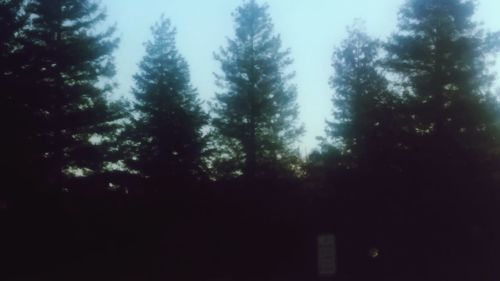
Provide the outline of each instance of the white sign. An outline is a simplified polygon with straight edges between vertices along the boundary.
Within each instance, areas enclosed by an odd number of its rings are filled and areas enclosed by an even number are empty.
[[[322,235],[319,235],[317,239],[318,245],[318,274],[322,277],[328,277],[332,276],[336,273],[336,269],[335,236],[332,234],[326,234]]]

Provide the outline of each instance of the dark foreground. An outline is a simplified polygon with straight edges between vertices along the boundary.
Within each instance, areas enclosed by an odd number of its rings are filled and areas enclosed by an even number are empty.
[[[298,182],[258,183],[250,188],[239,181],[180,189],[167,194],[146,195],[131,191],[80,191],[54,195],[40,194],[15,205],[4,204],[0,212],[2,269],[0,280],[67,280],[71,281],[152,280],[320,280],[317,271],[317,235],[325,233],[335,233],[337,241],[337,276],[326,280],[493,280],[500,275],[499,234],[493,223],[489,229],[477,226],[463,227],[459,224],[433,225],[433,220],[419,222],[398,211],[384,215],[384,222],[377,218],[368,201],[338,202],[333,193]]]

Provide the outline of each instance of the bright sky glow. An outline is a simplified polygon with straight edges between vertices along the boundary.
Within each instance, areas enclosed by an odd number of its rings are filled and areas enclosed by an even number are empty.
[[[294,61],[292,70],[296,71],[297,75],[294,81],[298,88],[298,100],[301,113],[300,117],[306,128],[306,133],[302,140],[301,149],[303,153],[309,152],[317,146],[316,136],[324,136],[325,120],[331,116],[332,107],[331,100],[332,92],[328,82],[332,72],[330,64],[333,50],[346,36],[345,28],[356,19],[365,20],[367,31],[371,36],[383,39],[390,35],[396,28],[398,10],[405,0],[269,0],[270,11],[275,27],[275,32],[280,34],[285,48],[290,47]],[[226,38],[233,36],[233,20],[231,13],[243,2],[239,0],[102,0],[103,5],[107,8],[109,23],[116,23],[121,41],[120,48],[116,53],[117,75],[116,80],[119,84],[118,95],[128,95],[133,82],[132,77],[137,70],[137,65],[144,54],[143,42],[150,39],[150,26],[159,19],[162,13],[169,18],[177,29],[177,47],[190,65],[192,83],[198,90],[201,98],[206,101],[211,100],[216,90],[213,73],[220,69],[212,54],[226,44]],[[477,20],[484,23],[486,28],[493,31],[500,30],[500,0],[478,0]]]

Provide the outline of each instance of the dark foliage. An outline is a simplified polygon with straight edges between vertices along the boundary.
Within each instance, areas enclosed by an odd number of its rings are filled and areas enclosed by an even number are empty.
[[[0,26],[2,26],[0,33],[0,87],[2,90],[0,97],[0,125],[6,134],[1,138],[0,143],[1,148],[0,168],[5,176],[3,180],[6,183],[13,183],[23,178],[23,170],[26,166],[26,154],[25,152],[28,147],[26,136],[26,116],[29,112],[18,99],[20,86],[23,82],[19,74],[18,60],[21,46],[20,42],[23,37],[22,31],[26,23],[26,18],[25,14],[21,12],[22,5],[22,1],[13,1],[0,1]],[[5,184],[0,189],[0,197],[13,197],[16,187]]]
[[[298,111],[295,88],[287,82],[294,76],[286,73],[286,67],[290,65],[289,51],[282,50],[280,37],[273,35],[273,28],[267,6],[262,6],[253,1],[248,1],[236,10],[234,15],[236,26],[235,38],[228,41],[228,47],[220,51],[216,56],[221,65],[222,75],[216,75],[221,92],[216,94],[215,102],[212,107],[213,113],[213,125],[215,129],[215,142],[218,149],[213,164],[222,177],[242,174],[251,179],[268,176],[291,175],[297,169],[298,161],[296,143],[303,130],[297,123]]]
[[[144,183],[155,189],[165,189],[179,185],[191,184],[204,178],[204,166],[202,157],[204,152],[204,140],[202,129],[207,122],[207,115],[203,112],[195,89],[191,86],[188,65],[176,49],[175,40],[175,30],[168,19],[163,18],[152,27],[153,39],[145,44],[146,48],[146,54],[139,65],[140,71],[134,77],[136,83],[133,90],[134,100],[130,120],[125,129],[123,143],[124,152],[127,156],[124,161],[127,167],[144,179]]]
[[[358,24],[348,28],[348,36],[333,52],[332,100],[335,110],[326,125],[327,136],[302,168],[296,145],[303,128],[297,124],[298,107],[295,88],[290,83],[290,56],[274,33],[267,5],[247,0],[235,11],[236,35],[215,56],[222,69],[216,77],[220,90],[211,106],[211,115],[204,113],[197,92],[191,84],[188,65],[176,47],[176,32],[168,19],[162,17],[152,28],[152,36],[134,79],[133,98],[129,103],[111,101],[107,96],[113,89],[113,51],[118,47],[113,28],[102,31],[105,16],[99,4],[91,0],[0,0],[0,125],[4,133],[1,138],[0,227],[0,280],[76,280],[318,280],[317,235],[334,232],[336,238],[337,280],[498,280],[500,243],[499,204],[500,115],[498,98],[490,91],[494,77],[489,71],[490,56],[500,49],[500,34],[484,32],[473,20],[475,3],[467,0],[407,0],[401,10],[397,32],[384,42],[370,38]]]
[[[339,279],[364,278],[368,275],[387,280],[473,280],[477,275],[492,281],[498,272],[491,267],[492,255],[498,245],[494,237],[499,230],[499,225],[491,220],[498,210],[497,172],[498,168],[498,102],[490,91],[493,76],[488,73],[487,57],[499,47],[497,34],[486,34],[471,20],[475,5],[469,1],[457,1],[409,0],[401,10],[399,29],[385,45],[384,53],[377,49],[377,43],[356,30],[350,31],[349,37],[334,54],[334,75],[332,82],[336,112],[328,131],[333,140],[330,145],[324,143],[323,154],[315,153],[309,172],[329,187],[335,195],[332,202],[338,215],[337,230],[341,246],[338,253],[346,259],[342,265],[339,260]],[[387,254],[374,260],[367,254],[374,247]],[[360,272],[357,265],[363,265],[367,271]],[[327,174],[321,177],[321,168]]]
[[[25,122],[19,126],[23,133],[21,142],[26,144],[25,150],[28,177],[35,179],[32,184],[37,186],[59,191],[71,188],[71,181],[87,176],[94,176],[105,171],[109,148],[108,135],[113,134],[114,128],[113,122],[121,117],[119,107],[110,105],[105,94],[111,90],[111,84],[106,82],[114,73],[113,59],[111,52],[117,47],[117,40],[112,36],[113,28],[101,33],[96,32],[96,26],[104,20],[104,15],[99,6],[91,1],[40,1],[28,1],[24,9],[29,16],[20,41],[20,54],[17,62],[21,83],[15,88],[17,92],[13,102],[27,112],[22,116]]]

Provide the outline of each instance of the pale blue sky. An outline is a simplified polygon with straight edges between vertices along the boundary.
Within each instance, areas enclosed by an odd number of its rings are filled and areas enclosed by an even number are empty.
[[[292,68],[298,73],[293,82],[298,86],[298,100],[300,107],[300,117],[306,128],[306,133],[302,140],[301,149],[303,153],[312,151],[317,145],[316,136],[324,136],[325,118],[330,118],[332,107],[331,100],[332,92],[328,83],[332,70],[330,65],[333,48],[346,36],[345,28],[358,18],[364,20],[369,34],[378,38],[385,38],[395,30],[397,22],[397,13],[404,0],[268,0],[276,32],[281,34],[284,47],[289,47],[294,61]],[[219,70],[217,62],[213,58],[213,53],[226,44],[226,38],[233,36],[233,20],[231,13],[243,2],[241,0],[102,0],[103,5],[107,8],[109,23],[116,23],[121,41],[120,48],[116,53],[117,75],[116,80],[119,84],[118,95],[128,95],[132,84],[132,76],[137,70],[137,65],[144,53],[143,43],[150,38],[150,27],[162,14],[171,19],[178,31],[177,40],[178,48],[190,65],[192,84],[197,88],[201,98],[206,101],[211,100],[216,90],[213,73]],[[484,22],[486,28],[493,30],[500,30],[500,0],[478,0],[477,20]]]

